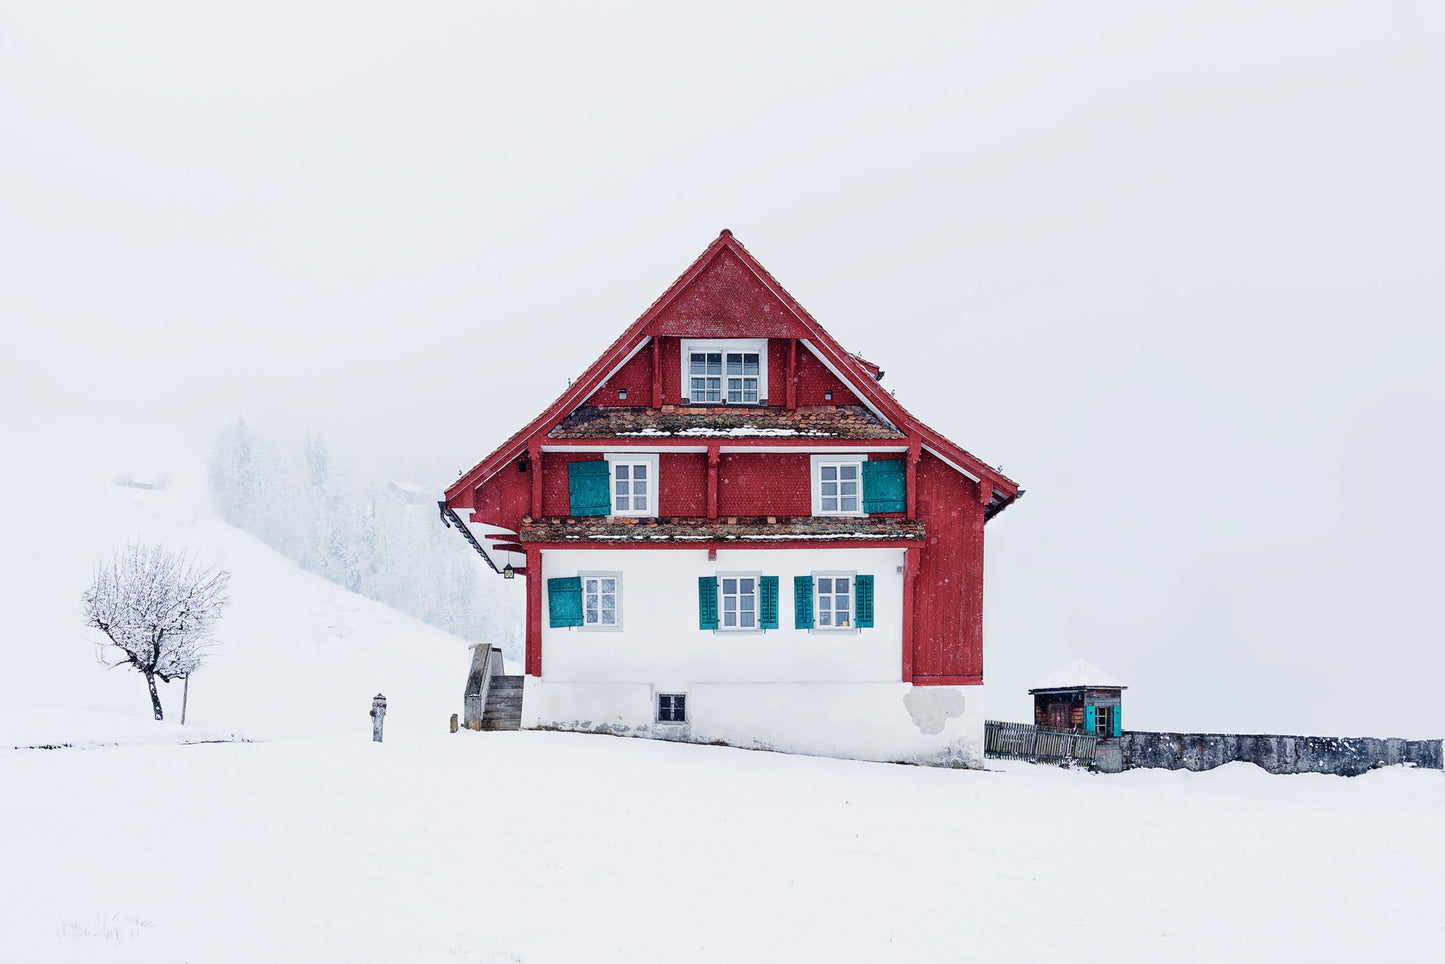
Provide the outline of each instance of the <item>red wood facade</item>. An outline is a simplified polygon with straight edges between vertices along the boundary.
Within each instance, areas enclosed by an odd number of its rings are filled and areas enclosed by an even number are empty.
[[[901,539],[810,538],[807,542],[774,537],[754,544],[777,549],[893,545],[906,550],[900,679],[919,685],[982,683],[982,601],[985,522],[1020,496],[1017,484],[917,420],[880,386],[878,367],[845,351],[725,230],[670,288],[556,402],[448,488],[442,512],[461,526],[463,518],[491,533],[474,543],[495,569],[507,558],[527,577],[526,673],[542,675],[540,552],[578,544],[547,542],[538,524],[570,516],[568,463],[603,459],[603,451],[644,451],[658,455],[656,520],[715,520],[702,542],[595,542],[596,547],[694,550],[738,547],[732,527],[741,520],[778,525],[813,514],[812,454],[865,451],[869,459],[897,459],[906,464],[906,509],[869,518],[917,521],[923,531]],[[688,397],[682,353],[684,339],[766,339],[766,378],[756,406],[697,405]]]

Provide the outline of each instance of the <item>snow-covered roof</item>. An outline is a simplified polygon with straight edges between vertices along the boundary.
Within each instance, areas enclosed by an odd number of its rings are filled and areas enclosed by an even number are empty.
[[[1050,674],[1029,690],[1031,691],[1074,688],[1081,687],[1114,688],[1120,689],[1127,688],[1126,684],[1105,673],[1090,663],[1080,658],[1076,658]]]

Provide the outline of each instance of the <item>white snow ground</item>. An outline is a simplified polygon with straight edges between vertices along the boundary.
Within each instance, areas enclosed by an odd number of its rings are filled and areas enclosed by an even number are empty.
[[[0,961],[933,961],[1314,959],[1425,960],[1440,957],[1445,885],[1445,773],[1394,768],[1351,779],[1311,775],[1275,777],[1244,763],[1201,774],[1142,771],[1107,777],[1014,764],[993,772],[935,770],[558,733],[447,734],[445,718],[458,709],[468,655],[463,643],[308,575],[211,515],[199,490],[178,482],[160,493],[111,487],[109,471],[93,483],[72,475],[66,511],[10,515],[8,585],[16,590],[0,639],[7,674],[0,700],[0,747],[73,743],[77,749],[0,749]],[[75,608],[94,557],[135,533],[196,549],[235,572],[219,658],[193,680],[189,726],[151,723],[143,683],[132,673],[96,668]],[[390,698],[386,744],[371,744],[367,709],[377,689]],[[178,745],[236,734],[264,742]],[[178,716],[179,686],[164,691],[168,713]]]

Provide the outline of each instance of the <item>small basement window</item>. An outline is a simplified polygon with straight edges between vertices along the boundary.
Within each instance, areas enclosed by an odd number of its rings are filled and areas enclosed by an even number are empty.
[[[657,697],[656,714],[656,722],[663,723],[686,723],[686,694],[671,694],[659,693]]]

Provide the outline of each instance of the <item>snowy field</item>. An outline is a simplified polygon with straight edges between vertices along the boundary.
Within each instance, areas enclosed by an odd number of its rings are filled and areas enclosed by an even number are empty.
[[[200,487],[179,481],[156,493],[67,473],[68,501],[88,512],[16,515],[5,580],[18,590],[0,643],[8,670],[0,705],[0,961],[1010,961],[1094,957],[1115,961],[1307,959],[1427,960],[1440,958],[1445,887],[1445,774],[1394,768],[1351,779],[1311,775],[1274,777],[1243,763],[1208,773],[1135,772],[1109,777],[1016,764],[991,772],[937,770],[559,733],[447,733],[446,718],[458,709],[469,653],[461,642],[307,574],[212,515]],[[188,726],[178,725],[179,685],[163,688],[167,722],[154,724],[140,676],[96,667],[77,609],[93,561],[134,534],[193,549],[235,573],[218,658],[193,679]],[[391,700],[384,745],[370,743],[369,697],[380,689]]]
[[[1445,774],[1396,768],[1349,779],[1316,775],[1274,777],[1243,763],[1206,774],[1135,772],[1109,777],[1016,765],[999,772],[948,771],[557,733],[456,734],[371,744],[360,731],[353,738],[265,743],[0,752],[0,845],[9,872],[0,917],[8,961],[1020,961],[1095,956],[1112,960],[1439,960],[1445,887]]]

